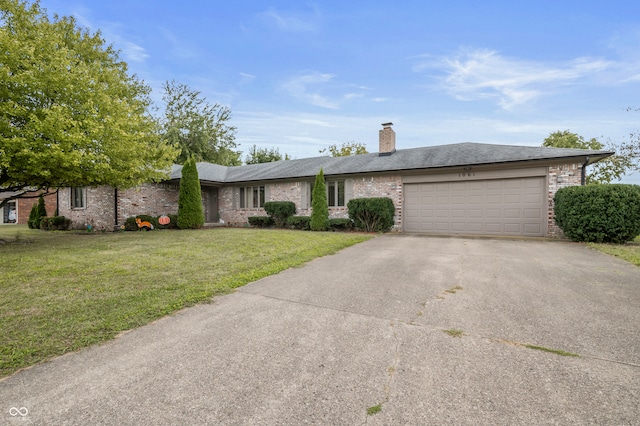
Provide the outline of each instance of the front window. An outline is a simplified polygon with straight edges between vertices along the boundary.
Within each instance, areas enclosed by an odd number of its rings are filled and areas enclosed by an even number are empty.
[[[329,207],[336,207],[345,205],[345,181],[343,180],[341,181],[329,181],[327,184],[328,196],[327,198]]]
[[[257,208],[264,207],[265,199],[265,186],[255,186],[251,187],[240,187],[240,208]]]
[[[71,208],[76,209],[82,208],[86,208],[85,193],[85,187],[71,187]]]
[[[0,223],[17,223],[17,206],[15,201],[8,201],[2,210],[1,208],[0,210],[2,213],[2,219]]]
[[[345,183],[344,179],[339,181],[326,181],[327,201],[328,207],[341,207],[345,206]],[[310,188],[310,195],[311,203],[313,198],[313,191],[314,183],[311,183]]]

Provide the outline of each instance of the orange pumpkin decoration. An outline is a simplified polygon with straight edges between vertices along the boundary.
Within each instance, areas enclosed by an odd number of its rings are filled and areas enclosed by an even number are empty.
[[[170,223],[170,219],[167,215],[163,215],[159,217],[158,222],[158,223],[162,225],[166,225]]]

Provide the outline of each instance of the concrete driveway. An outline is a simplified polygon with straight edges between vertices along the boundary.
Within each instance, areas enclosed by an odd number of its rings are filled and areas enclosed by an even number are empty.
[[[421,237],[409,235],[387,235],[246,286],[236,292],[130,332],[105,345],[65,356],[18,373],[0,382],[0,424],[139,425],[197,424],[250,425],[292,424],[371,425],[418,424],[603,424],[628,425],[640,423],[640,268],[577,244],[545,241]],[[578,354],[579,358],[529,348],[525,344]],[[382,408],[377,414],[367,415],[370,407]]]

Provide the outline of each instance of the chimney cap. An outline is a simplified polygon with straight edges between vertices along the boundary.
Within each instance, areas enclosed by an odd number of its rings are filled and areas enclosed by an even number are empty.
[[[388,122],[386,123],[382,123],[382,126],[386,128],[392,126],[393,124],[392,122]]]

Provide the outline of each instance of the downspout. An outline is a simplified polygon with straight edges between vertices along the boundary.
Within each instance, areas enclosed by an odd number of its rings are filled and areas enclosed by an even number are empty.
[[[581,184],[583,187],[586,183],[586,166],[588,165],[590,157],[588,156],[586,156],[586,158],[585,162],[582,167],[581,174]]]
[[[116,228],[117,228],[119,220],[118,219],[118,189],[116,188],[114,188],[114,210],[115,224]]]

